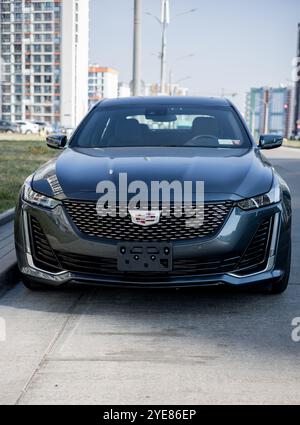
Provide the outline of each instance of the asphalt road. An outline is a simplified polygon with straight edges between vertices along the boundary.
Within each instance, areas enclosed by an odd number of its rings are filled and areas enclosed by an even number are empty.
[[[290,185],[293,195],[294,214],[293,243],[293,266],[290,286],[287,292],[279,297],[245,292],[234,292],[219,288],[195,290],[131,290],[83,288],[33,293],[18,284],[0,299],[0,317],[6,321],[6,340],[0,343],[0,404],[7,404],[82,403],[143,404],[180,403],[184,404],[291,403],[300,404],[300,343],[292,340],[292,320],[300,315],[300,151],[284,148],[267,154]],[[0,320],[0,339],[3,334],[3,321]]]

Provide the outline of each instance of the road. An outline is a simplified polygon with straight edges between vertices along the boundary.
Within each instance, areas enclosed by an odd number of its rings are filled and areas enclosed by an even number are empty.
[[[97,404],[162,404],[172,403],[191,404],[233,404],[300,403],[300,343],[292,342],[292,319],[300,316],[300,154],[296,149],[282,148],[267,154],[291,187],[294,207],[293,242],[293,264],[290,287],[283,296],[271,296],[246,292],[237,292],[219,288],[195,290],[129,290],[94,288],[76,288],[57,291],[30,292],[18,284],[0,299],[0,316],[6,321],[6,341],[0,343],[0,404],[7,404]]]

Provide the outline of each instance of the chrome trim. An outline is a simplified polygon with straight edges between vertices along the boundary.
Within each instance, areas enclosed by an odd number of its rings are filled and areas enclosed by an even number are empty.
[[[71,276],[70,272],[66,271],[62,271],[57,273],[52,273],[39,268],[35,266],[31,250],[28,223],[28,216],[27,211],[23,209],[22,214],[23,212],[23,221],[25,237],[26,253],[26,258],[28,266],[21,269],[22,273],[36,277],[41,277],[46,279],[50,279],[59,283],[69,280]]]
[[[59,195],[64,194],[60,184],[57,178],[56,174],[53,175],[47,178],[47,180],[53,192],[54,196],[55,196]]]
[[[272,238],[271,240],[270,251],[269,255],[270,257],[274,256],[276,252],[276,248],[278,236],[279,225],[280,217],[280,213],[276,213],[274,217],[274,221]]]
[[[233,277],[240,278],[240,279],[255,276],[269,271],[274,267],[275,263],[276,255],[275,256],[276,251],[276,247],[278,238],[278,234],[280,221],[280,213],[276,213],[274,217],[274,219],[272,235],[270,248],[268,261],[267,265],[264,270],[258,272],[252,273],[250,273],[246,275],[242,275],[242,276],[236,273],[228,273],[228,275]]]
[[[27,254],[31,254],[31,248],[29,235],[28,222],[28,215],[26,210],[24,208],[22,212],[23,216],[23,221],[25,237],[26,253]]]

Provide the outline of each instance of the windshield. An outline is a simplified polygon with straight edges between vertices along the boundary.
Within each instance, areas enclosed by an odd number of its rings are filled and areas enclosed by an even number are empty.
[[[221,148],[249,148],[250,141],[240,120],[233,108],[229,107],[203,107],[195,108],[159,105],[146,107],[120,106],[116,107],[96,108],[85,119],[72,139],[71,147],[97,148],[130,147],[155,147],[159,146],[168,147],[198,147]]]

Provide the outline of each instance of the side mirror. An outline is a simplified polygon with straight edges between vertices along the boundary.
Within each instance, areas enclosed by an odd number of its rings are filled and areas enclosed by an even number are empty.
[[[259,148],[262,149],[273,149],[281,147],[283,143],[283,136],[273,135],[269,134],[271,135],[261,135],[259,141]]]
[[[55,149],[62,149],[66,146],[67,142],[67,136],[62,134],[54,134],[46,137],[46,143],[48,147]]]

